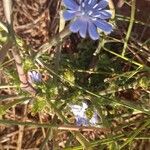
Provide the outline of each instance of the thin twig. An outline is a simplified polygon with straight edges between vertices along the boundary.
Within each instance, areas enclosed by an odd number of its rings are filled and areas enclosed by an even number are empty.
[[[13,88],[17,88],[17,85],[1,85],[0,88],[1,89]]]
[[[9,126],[16,125],[31,126],[37,127],[50,128],[56,129],[59,130],[74,131],[81,131],[79,132],[84,131],[95,131],[106,132],[104,133],[110,132],[110,129],[108,128],[90,127],[89,125],[89,127],[85,126],[87,127],[83,126],[79,126],[65,125],[58,125],[50,124],[46,124],[42,123],[44,124],[29,122],[23,122],[11,120],[6,120],[0,119],[0,124],[11,125]]]
[[[41,128],[42,130],[43,136],[45,139],[43,143],[41,144],[40,149],[41,150],[43,150],[45,148],[46,150],[50,149],[48,147],[47,141],[48,141],[51,128],[49,128],[47,133],[46,135],[45,128]],[[42,120],[40,113],[38,113],[40,123],[43,123]]]
[[[24,127],[26,126],[19,126],[18,139],[17,146],[17,150],[21,150],[22,149],[22,145],[24,132]],[[27,104],[25,104],[23,110],[24,108],[23,113],[23,117],[22,121],[25,121],[27,113]]]

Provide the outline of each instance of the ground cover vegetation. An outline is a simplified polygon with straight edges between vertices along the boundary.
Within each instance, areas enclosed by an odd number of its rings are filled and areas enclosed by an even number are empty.
[[[150,21],[149,14],[150,2],[146,0],[50,0],[0,0],[0,150],[59,150],[63,149],[70,150],[125,150],[150,150],[150,50],[150,41],[149,37],[150,33]]]

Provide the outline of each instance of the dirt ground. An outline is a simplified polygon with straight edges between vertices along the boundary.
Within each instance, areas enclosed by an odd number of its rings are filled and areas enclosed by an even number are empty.
[[[49,40],[52,36],[58,32],[58,27],[59,15],[58,13],[60,9],[60,0],[22,0],[14,3],[13,13],[14,21],[13,23],[16,34],[24,40],[28,46],[32,47],[35,51],[43,44]],[[23,136],[23,140],[22,145],[25,149],[35,150],[31,148],[35,146],[39,147],[39,146],[43,140],[43,133],[49,132],[47,129],[43,132],[41,128],[36,128],[28,127],[22,128],[15,126],[9,127],[1,124],[0,129],[0,150],[10,149],[12,150],[16,149],[17,144],[19,143],[18,139],[18,135]],[[137,0],[136,4],[137,4],[136,20],[141,21],[147,24],[150,24],[150,0]],[[134,25],[132,36],[140,42],[145,42],[150,36],[150,30],[148,27],[144,27],[144,30],[142,25],[136,24],[138,25]],[[4,118],[16,120],[22,120],[23,112],[19,111],[25,107],[21,105],[17,107],[10,109],[7,113]],[[58,146],[63,147],[67,141],[70,133],[62,131],[58,134],[57,132],[53,134],[57,134],[57,139],[48,143],[47,147],[57,142],[61,145]],[[113,0],[115,5],[116,11],[118,13],[126,16],[130,16],[130,8],[125,3],[120,9],[117,5],[119,0]],[[103,138],[105,133],[98,133],[90,132],[88,133],[82,133],[90,139],[94,140],[97,138]],[[28,121],[38,121],[41,119],[37,114],[33,117],[30,113],[26,116],[28,119]],[[5,19],[3,11],[2,0],[0,0],[0,20],[5,22]],[[128,23],[118,22],[118,26],[127,30]],[[42,115],[42,120],[50,122],[51,118],[45,114]],[[147,140],[147,144],[143,145],[142,150],[149,150],[150,144]],[[8,91],[4,91],[0,90],[0,95],[7,95]],[[69,143],[75,144],[78,142],[73,140]],[[136,147],[140,143],[142,146],[142,142],[137,142]],[[24,133],[20,134],[18,133],[24,131]],[[30,145],[28,147],[25,145]]]

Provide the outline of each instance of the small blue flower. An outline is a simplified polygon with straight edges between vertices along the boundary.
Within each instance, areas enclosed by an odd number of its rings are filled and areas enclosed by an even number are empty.
[[[98,123],[98,116],[97,112],[94,112],[94,113],[91,119],[90,120],[89,119],[90,125],[94,125]]]
[[[106,33],[110,33],[112,30],[112,25],[105,20],[111,18],[112,15],[110,10],[107,10],[106,8],[108,4],[108,0],[63,0],[64,4],[65,5],[67,9],[64,13],[63,15],[65,20],[67,21],[69,20],[73,20],[69,27],[71,31],[75,33],[79,32],[80,36],[83,38],[85,38],[87,34],[88,33],[91,38],[91,39],[96,40],[100,37],[99,36],[97,29],[99,29],[104,32]]]
[[[88,107],[88,105],[87,104],[83,102],[82,105],[83,106],[77,105],[69,105],[69,108],[70,106],[72,112],[74,115],[76,120],[76,124],[79,126],[83,125],[85,126],[92,125],[96,125],[98,122],[98,113],[97,115],[96,110],[94,113],[91,119],[88,119],[86,115],[86,110]]]
[[[38,72],[34,70],[30,71],[28,73],[28,78],[29,82],[34,83],[38,83],[42,82],[42,75]]]

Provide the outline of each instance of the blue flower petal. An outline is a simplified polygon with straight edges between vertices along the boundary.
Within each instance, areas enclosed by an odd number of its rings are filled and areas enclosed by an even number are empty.
[[[98,119],[98,115],[95,111],[92,117],[89,122],[90,122],[91,125],[96,125],[97,124],[99,120]]]
[[[74,10],[78,10],[79,9],[79,5],[73,0],[63,0],[65,6],[69,9]]]
[[[94,21],[94,24],[103,31],[107,33],[110,33],[112,30],[112,25],[106,22],[105,20],[99,20],[101,19]]]
[[[97,11],[92,13],[92,17],[103,19],[107,19],[111,18],[112,14],[111,15],[111,11],[107,10],[103,10],[101,11]]]
[[[82,0],[78,0],[78,3],[81,4],[82,2]]]
[[[79,33],[82,38],[85,38],[86,37],[87,29],[87,21],[85,21],[83,20],[81,25],[80,28]]]
[[[86,126],[89,124],[88,119],[85,117],[76,116],[75,119],[76,117],[76,124],[79,126],[83,125]]]
[[[89,22],[88,25],[88,32],[90,37],[94,40],[100,39],[99,38],[99,34],[98,34],[96,26],[91,22]]]
[[[97,3],[96,0],[85,0],[84,2],[86,7],[88,4],[91,8],[93,6]]]
[[[72,23],[71,24],[69,28],[73,33],[75,33],[79,31],[81,26],[82,26],[82,19],[78,18]]]
[[[29,82],[38,83],[38,82],[42,82],[42,76],[38,71],[37,73],[34,69],[33,71],[29,71],[28,74]]]
[[[37,72],[35,72],[34,74],[33,72],[33,77],[32,78],[34,82],[40,82],[42,79],[41,75]]]
[[[67,10],[63,13],[64,20],[65,19],[67,21],[73,19],[75,16],[75,12],[74,12]]]
[[[94,5],[93,8],[96,10],[101,10],[107,7],[108,5],[108,0],[100,0],[100,2]]]
[[[79,32],[80,36],[84,38],[86,37],[87,32],[88,30],[89,35],[93,40],[97,40],[99,37],[99,33],[98,35],[97,28],[98,28],[105,32],[110,33],[112,30],[112,25],[106,22],[105,19],[107,19],[111,18],[112,15],[110,11],[105,9],[108,5],[108,0],[63,0],[65,7],[66,5],[67,11],[65,11],[63,15],[65,20],[72,20],[72,22],[69,27],[71,31],[75,33]]]
[[[82,106],[78,105],[70,105],[68,106],[72,109],[71,110],[75,117],[76,123],[78,126],[84,125],[82,126],[96,125],[99,121],[98,115],[96,110],[94,110],[93,115],[91,119],[88,119],[87,115],[86,117],[86,110],[88,107],[87,103],[83,102],[82,101]]]
[[[82,2],[81,7],[82,5],[82,9],[84,5],[84,10],[86,11],[90,11],[91,10],[92,11],[94,5],[97,3],[96,0],[84,0],[86,1]]]
[[[76,124],[80,126],[81,125],[88,125],[88,120],[85,113],[86,109],[87,107],[88,109],[88,105],[87,104],[83,102],[82,105],[83,106],[77,105],[69,105],[69,107],[70,107],[72,112],[73,112],[74,115],[76,120]]]
[[[83,106],[77,105],[70,105],[71,110],[75,116],[77,116],[81,115],[83,117],[85,110],[81,107]]]

